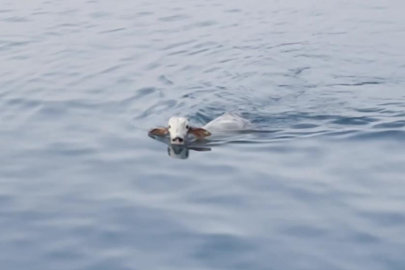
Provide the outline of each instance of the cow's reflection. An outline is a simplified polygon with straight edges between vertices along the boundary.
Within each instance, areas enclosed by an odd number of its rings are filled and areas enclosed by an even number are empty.
[[[168,155],[173,158],[180,159],[187,159],[189,156],[190,150],[195,151],[200,151],[198,152],[207,151],[211,151],[211,148],[201,147],[193,147],[182,145],[169,145],[168,148]]]

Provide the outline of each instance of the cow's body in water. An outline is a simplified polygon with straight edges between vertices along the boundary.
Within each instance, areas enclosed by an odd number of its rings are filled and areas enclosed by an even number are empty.
[[[206,130],[215,135],[217,133],[225,133],[229,131],[239,131],[249,129],[251,125],[250,121],[236,114],[232,113],[227,113],[211,121],[204,126],[202,127]]]
[[[149,135],[161,136],[170,135],[170,144],[182,145],[186,143],[186,141],[190,139],[191,135],[197,139],[202,139],[208,137],[212,135],[225,135],[230,132],[241,131],[250,128],[251,124],[248,120],[234,113],[227,113],[211,121],[201,128],[193,127],[189,125],[189,120],[184,117],[171,117],[169,121],[168,126],[163,128],[156,128],[149,131]]]

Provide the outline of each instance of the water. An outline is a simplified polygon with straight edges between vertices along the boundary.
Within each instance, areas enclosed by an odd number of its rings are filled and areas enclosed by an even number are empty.
[[[127,269],[254,269],[369,270],[404,269],[405,231],[405,143],[405,20],[403,16],[405,2],[401,0],[315,1],[288,0],[220,1],[156,1],[0,0],[0,266],[2,270]],[[181,149],[170,156],[166,145],[147,136],[149,128],[165,125],[171,115],[189,116],[196,127],[228,111],[239,112],[254,123],[256,132],[247,132],[195,145],[195,149]]]

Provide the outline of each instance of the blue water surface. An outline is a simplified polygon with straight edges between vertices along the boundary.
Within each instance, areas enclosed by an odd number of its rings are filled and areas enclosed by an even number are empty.
[[[99,0],[0,0],[0,270],[7,270],[206,270],[210,269],[301,270],[405,270],[405,1],[401,0],[306,0],[257,0],[247,1],[197,0],[193,1]],[[240,113],[255,125],[255,130],[201,143],[194,149],[172,149],[147,135],[148,129],[166,124],[171,115],[188,116],[197,127],[228,111]]]

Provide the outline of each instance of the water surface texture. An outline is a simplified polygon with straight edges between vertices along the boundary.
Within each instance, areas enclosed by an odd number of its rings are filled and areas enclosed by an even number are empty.
[[[109,0],[0,0],[0,270],[141,270],[273,269],[294,270],[405,270],[405,0],[331,0],[327,1],[275,0],[229,1],[217,0],[173,1]],[[163,143],[147,136],[148,129],[166,124],[171,115],[186,115],[197,127],[228,111],[240,113],[253,122],[256,132],[246,132],[196,145],[197,149],[170,149]]]

